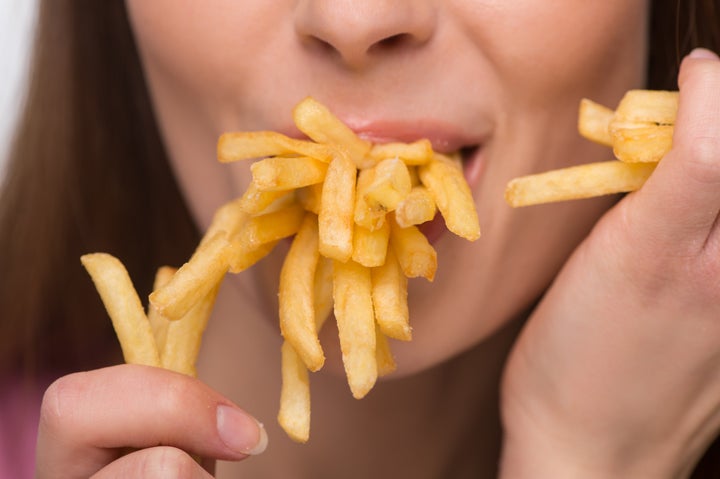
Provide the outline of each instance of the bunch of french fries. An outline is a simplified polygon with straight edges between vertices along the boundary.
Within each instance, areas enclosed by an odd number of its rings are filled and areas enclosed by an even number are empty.
[[[641,187],[654,170],[657,164],[672,146],[672,138],[678,103],[678,92],[643,90],[630,90],[623,97],[615,111],[586,99],[582,99],[579,110],[578,129],[583,137],[595,142],[612,148],[616,160],[579,165],[513,179],[508,183],[505,194],[506,201],[512,206],[516,207],[635,191]]]
[[[343,361],[352,396],[360,399],[372,389],[378,376],[396,369],[388,339],[411,340],[407,295],[407,278],[422,277],[432,282],[437,268],[437,253],[416,225],[432,220],[439,210],[450,232],[473,242],[481,235],[472,194],[464,178],[459,159],[434,152],[429,142],[373,144],[360,138],[323,105],[308,97],[293,109],[294,124],[310,139],[294,139],[275,132],[223,133],[218,142],[218,161],[258,160],[251,165],[252,182],[243,195],[219,208],[193,256],[180,269],[160,268],[146,314],[125,270],[120,261],[104,253],[84,255],[82,261],[92,278],[112,320],[127,362],[155,365],[195,375],[195,361],[216,294],[226,273],[241,273],[270,253],[282,238],[294,237],[281,269],[279,289],[280,330],[284,339],[281,351],[282,383],[278,421],[290,437],[300,443],[309,440],[310,402],[309,372],[321,370],[325,359],[317,334],[332,311],[336,318]]]

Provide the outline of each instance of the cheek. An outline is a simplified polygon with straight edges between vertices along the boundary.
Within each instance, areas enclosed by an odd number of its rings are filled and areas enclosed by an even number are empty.
[[[602,2],[547,1],[529,0],[524,2],[504,2],[498,7],[494,17],[497,23],[487,30],[492,33],[482,40],[488,45],[488,53],[502,77],[510,86],[507,90],[528,105],[546,106],[563,97],[575,101],[581,96],[594,95],[598,101],[616,102],[620,90],[640,86],[644,80],[648,7],[645,0],[610,0]]]

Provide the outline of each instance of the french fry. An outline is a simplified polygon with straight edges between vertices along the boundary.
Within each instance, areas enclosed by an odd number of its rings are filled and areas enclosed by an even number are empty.
[[[314,277],[319,256],[318,247],[317,218],[313,213],[307,213],[299,230],[295,237],[281,269],[279,291],[279,311],[281,332],[283,336],[293,347],[310,371],[317,371],[323,366],[325,358],[318,339],[315,320],[314,299]]]
[[[376,321],[382,333],[392,338],[405,341],[411,340],[412,332],[409,322],[409,313],[407,301],[407,279],[400,266],[393,250],[389,249],[384,264],[372,269],[371,275],[372,285],[372,296]]]
[[[325,176],[329,164],[309,157],[286,158],[270,157],[253,163],[251,167],[253,182],[259,191],[273,191],[294,189],[322,182]]]
[[[333,311],[333,260],[321,256],[318,260],[315,273],[314,284],[314,294],[315,316],[316,330],[319,332],[330,315]]]
[[[217,285],[228,271],[234,248],[221,231],[204,244],[200,245],[188,262],[181,266],[173,277],[166,285],[150,294],[150,302],[162,315],[171,320],[177,320],[182,317]]]
[[[211,289],[209,293],[191,308],[181,319],[169,323],[166,340],[161,356],[161,367],[193,377],[197,376],[195,365],[200,348],[203,334],[212,311],[217,294],[220,288],[220,282]]]
[[[322,190],[318,220],[320,253],[324,256],[342,261],[348,260],[352,253],[353,215],[355,200],[355,191],[357,171],[352,160],[344,154],[338,153],[330,164]]]
[[[397,158],[401,159],[406,165],[411,165],[415,166],[428,163],[433,158],[433,150],[430,141],[426,139],[422,139],[412,143],[396,143],[376,144],[372,146],[369,155],[376,163],[386,159]]]
[[[424,235],[414,226],[410,226],[406,228],[401,228],[394,220],[390,221],[391,229],[390,244],[405,275],[410,278],[417,277],[423,277],[429,281],[433,281],[437,267],[437,254]]]
[[[381,331],[377,324],[375,329],[376,335],[376,358],[378,373],[377,371],[378,376],[384,376],[393,372],[396,370],[396,363],[392,354],[389,342],[386,336]]]
[[[505,194],[505,198],[509,205],[516,207],[612,194],[628,192],[639,189],[655,168],[656,163],[628,163],[617,161],[609,161],[575,166],[517,178],[509,182]]]
[[[153,305],[149,303],[147,317],[150,324],[158,351],[161,357],[164,349],[166,340],[168,327],[170,323],[168,319],[161,315]],[[153,290],[158,289],[168,283],[177,270],[176,268],[168,266],[158,268],[153,285]]]
[[[359,225],[364,227],[372,231],[381,227],[385,221],[386,212],[381,209],[374,209],[368,203],[366,195],[368,188],[373,184],[375,173],[375,168],[360,170],[357,179],[357,183],[354,210],[354,222]]]
[[[200,245],[204,245],[207,241],[221,233],[229,237],[235,234],[250,216],[244,212],[242,205],[243,200],[242,197],[224,204],[216,210],[211,223],[208,229],[201,240]]]
[[[390,227],[388,222],[384,222],[383,226],[373,231],[371,231],[359,225],[355,225],[353,239],[352,260],[366,267],[374,267],[382,265],[385,261],[390,233]]]
[[[611,130],[631,125],[643,126],[662,125],[673,125],[677,114],[679,93],[674,91],[640,90],[630,90],[624,95],[615,111],[614,118],[610,125]]]
[[[320,160],[331,161],[331,151],[327,146],[309,141],[293,139],[279,133],[270,131],[259,131],[257,132],[241,132],[225,133],[220,136],[217,147],[219,161],[225,163],[241,160],[286,155],[298,155],[312,157]]]
[[[235,274],[239,273],[249,268],[271,253],[280,240],[275,240],[250,247],[238,241],[232,241],[235,247],[229,263],[229,272]]]
[[[306,213],[300,204],[292,204],[291,206],[266,214],[253,217],[247,221],[243,227],[236,236],[237,246],[243,251],[251,251],[264,244],[276,241],[280,239],[288,237],[296,233]]]
[[[118,259],[106,253],[94,253],[81,256],[81,261],[93,281],[111,320],[122,349],[126,363],[154,366],[160,366],[160,358],[154,339],[152,330],[141,303],[126,269]]]
[[[619,160],[580,165],[517,178],[510,181],[506,187],[505,198],[510,206],[516,207],[636,191],[641,187],[654,170],[657,164],[672,147],[672,138],[679,97],[679,92],[642,90],[629,90],[623,97],[614,112],[587,99],[581,101],[578,125],[581,135],[586,138],[612,147],[615,157]]]
[[[409,193],[412,187],[410,177],[407,166],[399,158],[391,158],[379,162],[374,168],[375,172],[372,181],[364,190],[365,202],[372,211],[377,211],[385,213],[394,210],[397,206]]]
[[[370,270],[350,260],[345,263],[334,261],[333,280],[334,310],[337,323],[343,362],[349,386],[354,397],[359,399],[365,396],[372,388],[376,382],[378,373],[376,353],[376,341],[375,324],[372,301]]]
[[[415,225],[431,220],[439,208],[451,230],[473,237],[474,204],[459,163],[435,154],[429,140],[379,145],[361,139],[324,106],[308,97],[292,110],[295,124],[310,140],[299,140],[271,131],[222,134],[216,151],[220,162],[255,160],[251,166],[252,180],[243,195],[221,206],[189,261],[178,269],[162,268],[150,297],[147,317],[121,263],[91,256],[82,257],[112,318],[127,360],[159,366],[193,376],[205,326],[226,273],[240,273],[268,255],[282,239],[295,235],[282,267],[278,294],[280,327],[284,339],[281,351],[282,387],[277,421],[292,439],[301,443],[309,439],[310,421],[309,373],[321,369],[325,359],[317,333],[334,312],[348,384],[355,398],[365,397],[379,377],[396,369],[388,337],[408,341],[411,336],[407,300],[407,278],[421,276],[432,281],[438,264],[435,251]]]
[[[290,343],[284,341],[281,348],[281,364],[282,384],[280,398],[280,405],[277,418],[280,425],[292,440],[303,444],[309,439],[310,423],[310,397],[309,374],[305,365]]]
[[[324,182],[311,185],[297,190],[295,195],[298,202],[302,205],[304,209],[318,215],[320,214],[321,206],[322,191],[324,186]]]
[[[433,219],[436,213],[437,209],[434,199],[425,186],[419,185],[413,187],[408,195],[398,205],[395,211],[395,218],[398,224],[402,227],[406,227],[414,225],[418,225]]]
[[[587,99],[582,99],[580,103],[578,121],[578,132],[585,138],[605,146],[612,146],[613,142],[610,130],[610,124],[613,120],[615,112],[611,109]]]
[[[321,144],[340,145],[349,155],[356,164],[361,163],[370,150],[371,144],[361,139],[323,105],[311,98],[306,98],[293,109],[293,118],[296,126],[310,138]]]
[[[613,119],[609,126],[612,139],[612,145],[615,156],[622,161],[629,162],[657,162],[669,151],[672,146],[673,127],[678,107],[678,92],[639,90],[631,90],[626,93],[616,109]]]
[[[646,163],[659,162],[669,151],[672,147],[673,126],[669,125],[626,128],[615,129],[612,133],[613,141],[613,152],[616,158],[622,161],[630,163],[644,162]]]
[[[291,201],[294,195],[292,191],[274,190],[260,190],[255,183],[251,182],[239,202],[239,208],[249,215],[257,215],[269,212],[271,208],[276,209],[286,201]],[[234,230],[230,235],[231,237],[234,233]]]
[[[470,241],[474,241],[480,237],[480,228],[472,194],[469,187],[465,181],[461,167],[453,163],[448,157],[436,154],[434,161],[419,167],[419,174],[423,185],[427,187],[444,219],[448,229],[455,234]]]

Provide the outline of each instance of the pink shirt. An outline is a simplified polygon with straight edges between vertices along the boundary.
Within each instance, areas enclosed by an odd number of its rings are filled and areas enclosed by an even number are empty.
[[[40,407],[45,385],[32,384],[28,381],[10,378],[1,378],[0,383],[0,478],[30,479],[34,476],[35,449]]]

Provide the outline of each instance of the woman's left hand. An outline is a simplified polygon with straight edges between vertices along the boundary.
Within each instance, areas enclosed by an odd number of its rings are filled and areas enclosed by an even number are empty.
[[[522,333],[508,363],[504,379],[501,404],[506,435],[501,470],[508,477],[686,477],[720,428],[720,141],[720,60],[702,49],[684,60],[679,77],[680,101],[672,148],[640,191],[627,196],[605,216],[569,260]]]

